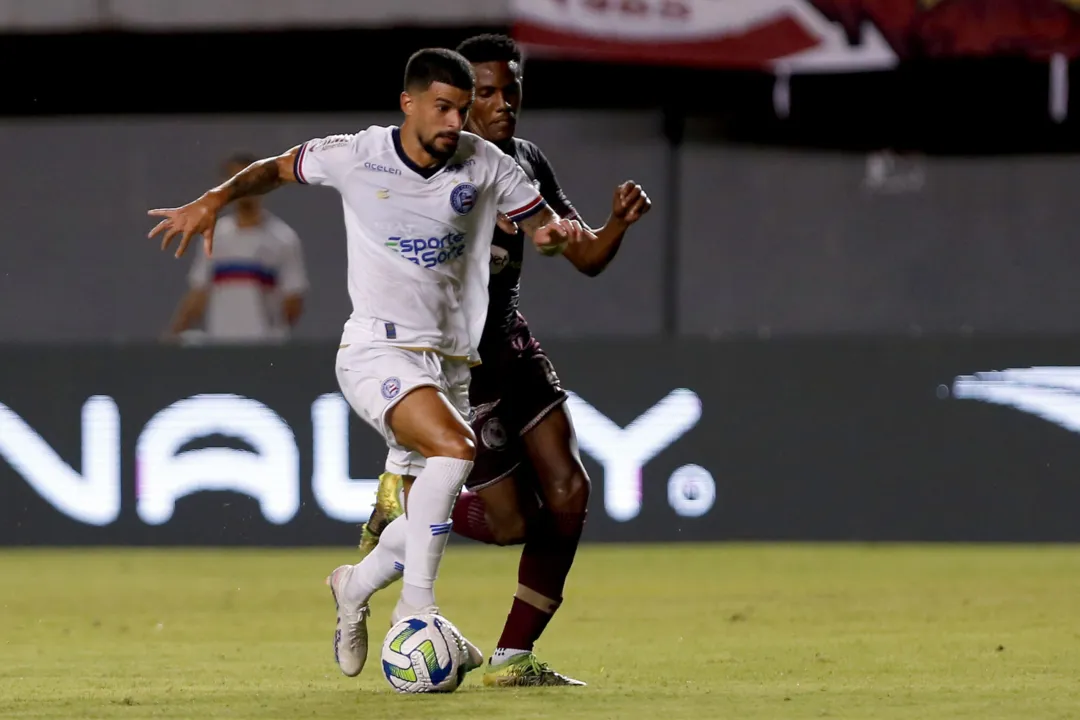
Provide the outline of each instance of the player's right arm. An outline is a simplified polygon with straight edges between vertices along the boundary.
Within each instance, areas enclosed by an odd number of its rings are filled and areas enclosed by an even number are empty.
[[[181,257],[194,235],[203,235],[205,255],[212,255],[213,235],[218,213],[231,202],[240,198],[265,194],[285,184],[297,181],[294,167],[304,145],[300,145],[278,156],[263,159],[249,166],[222,184],[208,191],[196,200],[181,207],[149,210],[148,215],[163,218],[147,236],[151,238],[164,231],[161,248],[165,250],[178,235],[180,239],[175,255]]]
[[[167,249],[175,237],[181,237],[175,256],[182,256],[194,235],[203,235],[205,254],[209,256],[212,252],[214,230],[218,213],[231,202],[240,198],[265,194],[283,185],[291,183],[335,185],[335,177],[351,156],[351,142],[354,135],[339,135],[312,140],[297,146],[280,155],[263,159],[251,165],[220,185],[208,191],[196,200],[181,207],[150,210],[148,215],[163,218],[149,234],[151,238],[163,231],[162,250]]]

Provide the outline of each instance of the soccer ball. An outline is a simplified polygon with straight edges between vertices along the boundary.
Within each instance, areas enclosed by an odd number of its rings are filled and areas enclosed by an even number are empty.
[[[384,641],[381,655],[384,674],[391,687],[399,693],[447,693],[455,691],[463,680],[465,673],[461,650],[453,627],[445,618],[431,614],[405,617],[392,627]]]

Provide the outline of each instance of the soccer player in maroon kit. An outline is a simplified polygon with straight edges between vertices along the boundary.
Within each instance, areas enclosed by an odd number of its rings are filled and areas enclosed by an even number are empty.
[[[519,569],[519,585],[500,640],[486,670],[483,683],[497,686],[584,685],[540,663],[531,651],[562,601],[562,593],[583,530],[591,484],[581,462],[571,420],[564,406],[567,396],[552,365],[518,310],[524,235],[508,220],[501,217],[492,248],[488,317],[479,348],[482,364],[473,368],[470,393],[476,442],[476,463],[452,514],[454,532],[488,544],[508,545],[524,543]],[[564,218],[580,219],[559,185],[551,165],[536,144],[514,137],[522,95],[521,52],[512,39],[502,35],[480,35],[465,41],[456,49],[473,65],[476,75],[476,95],[466,129],[492,142],[518,161],[556,214]],[[568,246],[564,254],[580,272],[593,277],[603,271],[614,257],[629,226],[650,209],[652,203],[638,184],[626,181],[615,190],[611,217],[592,242]],[[360,549],[366,556],[378,543],[381,530],[402,512],[397,499],[400,476],[383,474],[372,519],[364,527]]]

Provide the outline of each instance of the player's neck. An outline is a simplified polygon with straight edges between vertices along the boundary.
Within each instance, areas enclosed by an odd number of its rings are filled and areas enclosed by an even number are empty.
[[[238,206],[234,215],[238,227],[245,228],[259,226],[262,222],[262,211],[258,206],[252,207],[248,207]]]

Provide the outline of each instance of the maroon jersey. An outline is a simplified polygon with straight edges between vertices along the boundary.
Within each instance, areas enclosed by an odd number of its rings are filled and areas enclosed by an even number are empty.
[[[518,310],[519,304],[521,269],[528,238],[521,232],[510,235],[496,228],[491,251],[491,273],[489,283],[489,305],[487,319],[479,349],[482,361],[486,361],[486,355],[495,353],[497,347],[513,340],[525,323]],[[560,187],[550,163],[538,147],[529,141],[516,138],[503,150],[517,161],[555,213],[564,218],[576,217],[576,212]]]

